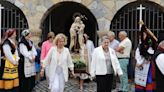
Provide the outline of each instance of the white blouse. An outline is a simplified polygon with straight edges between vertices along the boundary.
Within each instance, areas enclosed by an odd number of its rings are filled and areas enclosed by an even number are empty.
[[[33,44],[32,49],[31,51],[28,51],[27,47],[23,44],[22,43],[18,46],[20,46],[19,49],[20,47],[20,51],[23,56],[31,60],[32,60],[33,57],[37,56],[37,52]]]
[[[16,56],[16,60],[15,60],[11,51],[11,46],[10,48],[9,44],[5,44],[2,46],[5,57],[13,64],[16,65],[18,65],[18,62],[20,58],[19,59],[17,48],[15,52]],[[11,43],[13,42],[9,39],[11,42]]]

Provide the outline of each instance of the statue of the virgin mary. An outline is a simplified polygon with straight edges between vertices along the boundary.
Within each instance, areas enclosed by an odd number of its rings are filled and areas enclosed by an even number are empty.
[[[73,52],[75,52],[79,53],[79,50],[83,47],[81,47],[83,43],[82,42],[84,31],[85,26],[82,20],[81,21],[81,16],[79,13],[79,15],[74,17],[74,21],[72,25],[71,24],[70,33],[70,44],[69,49]]]

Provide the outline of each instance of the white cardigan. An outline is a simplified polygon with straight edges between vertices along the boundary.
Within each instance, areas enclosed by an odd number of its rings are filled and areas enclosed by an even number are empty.
[[[107,73],[107,68],[104,54],[102,46],[98,46],[100,47],[95,48],[94,53],[93,51],[91,66],[91,71],[90,73],[93,78],[95,75],[106,75]],[[115,76],[117,73],[118,75],[122,75],[123,73],[120,66],[119,62],[114,50],[113,49],[109,47],[109,50],[111,59],[112,65],[114,72]]]
[[[48,74],[50,82],[52,80],[53,80],[54,77],[53,77],[55,74],[56,68],[57,66],[61,66],[62,67],[65,80],[66,81],[68,81],[68,69],[69,67],[72,71],[74,67],[74,64],[72,63],[72,59],[69,51],[67,47],[66,49],[64,46],[64,48],[60,56],[61,56],[59,60],[59,62],[57,62],[57,47],[51,47],[51,48],[45,58],[42,62],[43,62],[43,67],[47,66],[48,64],[49,66],[49,76]]]

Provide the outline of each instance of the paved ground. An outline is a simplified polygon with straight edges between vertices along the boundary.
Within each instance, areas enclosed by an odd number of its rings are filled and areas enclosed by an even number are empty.
[[[71,79],[66,83],[65,87],[65,91],[63,92],[81,92],[79,89],[79,87],[78,80],[76,79]],[[41,82],[37,84],[33,91],[34,92],[49,92],[48,88],[47,83],[46,81],[41,81]],[[96,83],[92,81],[93,82],[85,82],[84,85],[84,91],[83,92],[96,92]],[[113,92],[118,92],[118,87],[112,91]],[[135,92],[133,91],[128,91],[131,92]]]

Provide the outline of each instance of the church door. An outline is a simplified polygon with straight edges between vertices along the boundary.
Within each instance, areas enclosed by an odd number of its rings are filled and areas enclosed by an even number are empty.
[[[133,78],[135,65],[135,61],[134,56],[135,50],[138,45],[139,41],[139,19],[140,11],[137,9],[140,5],[141,4],[145,9],[142,10],[142,19],[143,21],[150,30],[155,34],[159,41],[164,40],[164,8],[157,4],[156,3],[144,0],[139,0],[141,1],[136,1],[128,4],[121,8],[116,14],[113,19],[111,23],[110,30],[114,31],[116,33],[116,37],[118,37],[119,30],[120,31],[126,31],[128,34],[128,36],[132,42],[132,46],[133,46],[130,62],[128,68],[129,78]]]
[[[97,42],[97,37],[96,32],[98,29],[98,25],[96,19],[89,9],[85,6],[79,3],[74,2],[70,1],[65,1],[56,4],[49,9],[48,10],[45,14],[46,15],[42,18],[41,22],[42,36],[42,40],[45,40],[49,31],[53,31],[56,34],[60,33],[64,33],[68,38],[68,41],[67,48],[70,42],[70,35],[69,31],[72,23],[73,23],[73,16],[79,13],[84,16],[83,20],[82,20],[85,26],[84,33],[87,33],[89,35],[89,39],[93,41],[96,46]]]
[[[1,18],[1,22],[0,20],[1,24],[1,37],[3,37],[5,33],[5,31],[9,28],[15,28],[17,31],[17,36],[18,34],[17,38],[18,36],[17,41],[18,39],[18,37],[19,39],[21,35],[20,35],[23,30],[28,28],[28,24],[24,14],[23,13],[20,9],[13,4],[7,1],[0,1],[0,4],[3,8],[0,16]]]
[[[116,33],[118,36],[118,32],[121,31],[126,31],[128,33],[128,37],[131,39],[133,46],[133,48],[136,48],[138,44],[139,40],[139,23],[138,25],[139,19],[139,14],[140,14],[138,9],[136,8],[139,7],[141,3],[142,5],[145,9],[142,10],[142,19],[149,29],[156,35],[160,42],[164,37],[161,35],[164,34],[164,8],[157,4],[153,2],[147,1],[135,1],[137,2],[133,2],[126,5],[117,12],[113,19],[111,23],[110,29]]]

